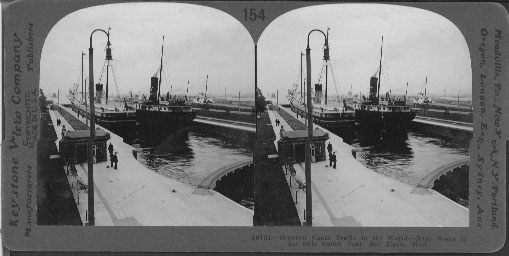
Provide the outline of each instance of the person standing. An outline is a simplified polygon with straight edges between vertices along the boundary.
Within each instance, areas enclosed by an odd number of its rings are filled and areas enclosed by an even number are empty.
[[[329,142],[327,146],[327,148],[329,155],[331,154],[332,150],[332,146],[330,142]]]
[[[114,154],[112,153],[110,153],[110,165],[113,169],[114,165]]]
[[[336,169],[336,165],[337,159],[336,152],[334,152],[332,156],[333,160],[333,168]]]
[[[117,165],[118,161],[117,152],[115,152],[112,157],[112,166],[114,162],[114,169],[117,169]]]
[[[63,125],[61,130],[62,140],[65,135],[66,133],[66,130],[65,125]]]
[[[111,141],[108,147],[109,155],[111,160],[112,154],[113,156],[113,151],[114,149],[112,144]]]
[[[333,155],[331,151],[328,152],[329,160],[329,166],[333,166]]]

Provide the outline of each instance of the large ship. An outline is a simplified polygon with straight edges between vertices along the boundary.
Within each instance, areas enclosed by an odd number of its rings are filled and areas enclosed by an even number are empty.
[[[161,62],[158,71],[151,78],[151,82],[149,99],[133,104],[136,111],[136,122],[141,133],[146,134],[160,134],[175,130],[188,125],[192,123],[197,113],[192,108],[188,96],[180,97],[176,95],[172,97],[167,96],[164,102],[160,95],[160,90],[162,77],[164,45],[164,35],[163,37],[163,45],[161,49]],[[159,77],[157,77],[157,73],[159,73]]]
[[[115,79],[115,86],[117,90],[117,96],[108,101],[108,94],[109,78],[110,68],[112,73],[114,65],[110,62],[113,59],[106,57],[102,72],[106,71],[106,93],[104,90],[104,84],[101,82],[102,76],[101,74],[99,81],[95,85],[95,94],[93,102],[95,109],[95,120],[96,124],[112,130],[118,133],[122,130],[129,130],[130,128],[135,126],[136,119],[136,115],[135,111],[129,109],[121,103],[120,96],[118,92],[118,86]],[[79,89],[79,83],[75,83],[73,87],[69,91],[68,98],[71,104],[69,105],[64,104],[65,106],[70,108],[80,116],[90,119],[90,98],[88,97],[86,79],[84,79],[83,70],[83,65],[82,67],[80,76],[82,79],[82,90],[80,94]],[[82,59],[84,54],[82,53]]]
[[[382,58],[383,36],[382,38],[382,43],[379,68],[371,78],[370,83],[369,97],[366,100],[365,98],[359,103],[355,103],[353,104],[355,111],[355,124],[361,128],[380,129],[388,133],[401,131],[405,131],[417,114],[413,111],[410,106],[406,104],[406,95],[402,97],[396,97],[386,93],[385,97],[380,98],[380,79],[382,72]]]
[[[315,101],[313,105],[312,116],[314,123],[323,127],[330,130],[336,130],[344,128],[350,129],[355,123],[355,119],[354,112],[350,110],[347,110],[347,107],[344,102],[340,105],[324,105],[319,103]],[[307,112],[307,108],[306,104],[294,100],[290,100],[290,104],[291,110],[301,117],[306,117]]]
[[[322,70],[325,74],[325,95],[322,94],[322,85],[320,81],[322,74],[320,74],[318,81],[315,85],[314,94],[312,97],[312,113],[313,123],[317,124],[327,129],[337,131],[351,131],[355,123],[354,111],[347,106],[345,99],[339,100],[337,87],[333,69],[330,60],[328,44],[324,50],[324,54]],[[298,85],[296,83],[293,89],[289,94],[290,108],[299,116],[306,117],[308,111],[304,100],[305,96],[305,92],[301,92],[299,98],[297,90]],[[336,99],[327,99],[328,73],[329,65],[331,68],[331,73],[336,91]],[[301,73],[302,71],[302,60],[301,62]],[[327,34],[326,38],[328,38],[328,29]],[[301,59],[303,55],[301,52]]]

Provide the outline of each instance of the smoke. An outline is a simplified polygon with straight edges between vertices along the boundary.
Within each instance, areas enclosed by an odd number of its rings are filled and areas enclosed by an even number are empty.
[[[372,77],[377,77],[378,79],[378,75],[380,67],[378,67],[374,74],[373,73]]]
[[[158,77],[158,73],[159,73],[161,67],[157,67],[159,68],[157,69],[152,77]]]

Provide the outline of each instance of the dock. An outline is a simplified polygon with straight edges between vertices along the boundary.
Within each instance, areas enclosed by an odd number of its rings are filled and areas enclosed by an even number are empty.
[[[109,167],[109,162],[100,162],[94,164],[95,221],[97,226],[252,226],[254,212],[236,203],[217,192],[210,189],[203,190],[161,175],[149,169],[136,160],[133,154],[133,147],[123,142],[122,138],[107,129],[99,127],[109,133],[111,137],[107,144],[112,143],[119,159],[118,169]],[[87,202],[88,197],[85,190],[72,189],[83,223],[88,223]],[[77,176],[68,175],[69,182],[73,187],[76,181],[87,183],[88,167],[87,163],[75,164]],[[50,110],[50,113],[58,139],[56,143],[61,139],[61,126],[56,126],[56,118],[60,119],[68,131],[73,127],[62,117],[58,111]],[[68,108],[62,107],[76,118],[78,116]],[[84,122],[84,118],[80,116],[80,120]]]
[[[313,125],[329,133],[329,141],[332,145],[338,160],[336,169],[328,166],[329,160],[311,164],[312,182],[311,186],[305,185],[312,189],[313,201],[313,226],[353,226],[376,227],[469,227],[469,210],[431,189],[417,188],[385,176],[367,168],[354,158],[351,146],[343,142],[342,138],[318,126]],[[305,190],[299,183],[305,183],[304,168],[304,163],[297,163],[292,165],[296,172],[294,177],[287,173],[285,174],[300,220],[305,222],[305,207],[306,203]],[[269,114],[276,138],[274,142],[276,146],[280,137],[279,128],[275,124],[275,118],[279,119],[285,130],[292,130],[290,124],[277,111],[269,110]],[[292,122],[298,121],[305,122],[302,118],[297,119],[295,114],[288,109],[281,107],[279,111],[286,111],[293,118]]]
[[[223,127],[239,130],[254,133],[256,132],[256,125],[252,123],[243,122],[239,121],[234,121],[216,118],[206,117],[202,116],[198,116],[192,121],[199,123],[206,124]]]
[[[455,121],[441,119],[429,117],[425,117],[417,116],[416,117],[413,121],[414,122],[436,126],[439,126],[455,130],[470,132],[473,132],[473,124],[471,123]]]

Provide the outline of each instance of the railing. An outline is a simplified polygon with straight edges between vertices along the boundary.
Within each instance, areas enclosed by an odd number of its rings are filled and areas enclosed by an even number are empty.
[[[251,132],[256,132],[256,124],[237,121],[222,119],[199,116],[194,119],[195,122],[200,122],[213,123],[217,124],[220,126],[222,125],[220,124],[229,125],[227,124],[237,126],[239,130],[245,130]],[[230,127],[234,129],[237,127],[229,126]]]
[[[246,161],[242,161],[231,164],[218,169],[204,179],[202,181],[198,186],[198,188],[207,189],[214,189],[216,185],[216,182],[226,175],[237,170],[253,164],[253,160],[244,160]]]
[[[428,117],[416,116],[415,120],[424,120],[448,124],[458,125],[468,127],[473,127],[473,123],[461,122],[459,121],[449,120],[437,118]]]
[[[424,188],[429,189],[427,188],[432,188],[435,181],[448,172],[453,170],[464,165],[468,165],[470,160],[467,156],[467,158],[461,159],[444,165],[438,168],[437,168],[425,176],[417,185],[417,187]]]

